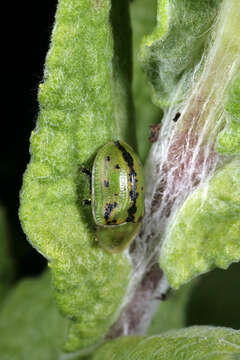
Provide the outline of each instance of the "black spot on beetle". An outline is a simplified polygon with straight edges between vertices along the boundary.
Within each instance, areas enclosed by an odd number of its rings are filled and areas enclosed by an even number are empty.
[[[106,162],[107,160],[109,163],[110,159],[110,156],[107,156],[106,158]]]
[[[117,221],[118,220],[114,219],[110,221],[108,219],[107,224],[108,225],[113,225],[117,223]]]
[[[143,190],[143,185],[141,188],[142,192]]]
[[[138,192],[131,190],[130,190],[129,194],[132,201],[135,202],[136,202],[136,200],[139,194],[138,193]]]
[[[135,184],[136,187],[136,174],[134,170],[134,173],[129,173],[129,180],[131,184]]]
[[[109,221],[110,216],[113,209],[117,207],[118,203],[117,205],[117,202],[112,203],[114,204],[108,203],[107,202],[105,209],[104,218],[109,226],[112,222],[113,221]]]
[[[181,114],[180,112],[177,112],[174,117],[173,120],[174,122],[178,122],[176,121],[180,118]]]
[[[126,220],[126,222],[134,222],[135,220],[135,214],[137,210],[136,204],[137,196],[138,198],[138,193],[136,192],[137,186],[137,175],[134,169],[134,160],[130,153],[121,145],[119,141],[114,141],[115,146],[120,150],[125,161],[126,162],[130,172],[129,173],[129,180],[131,184],[131,190],[129,194],[133,203],[129,208],[128,211],[128,216]]]
[[[133,168],[134,161],[132,157],[120,143],[119,141],[114,141],[114,143],[122,153],[124,159],[127,163],[130,169],[134,169]]]
[[[137,210],[137,208],[135,204],[135,202],[128,210],[128,217],[126,218],[126,222],[134,222],[135,218],[135,214]]]
[[[105,180],[104,181],[104,185],[105,187],[109,187],[109,181]]]
[[[120,166],[118,164],[114,167],[117,169],[120,169]]]

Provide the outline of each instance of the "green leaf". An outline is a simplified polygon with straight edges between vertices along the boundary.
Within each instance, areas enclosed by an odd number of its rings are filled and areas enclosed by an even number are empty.
[[[212,179],[195,190],[188,198],[172,220],[167,236],[162,248],[161,253],[160,262],[166,274],[171,285],[176,288],[192,279],[193,277],[206,272],[217,266],[226,269],[232,262],[236,262],[240,260],[240,248],[239,244],[240,234],[240,159],[235,159],[216,172]]]
[[[47,56],[44,81],[40,86],[39,98],[40,110],[36,128],[31,135],[31,161],[25,173],[21,195],[20,219],[25,233],[32,245],[48,259],[53,275],[54,294],[61,312],[71,320],[71,324],[65,350],[85,349],[95,345],[101,341],[118,314],[128,283],[131,267],[125,254],[110,255],[100,248],[95,240],[95,227],[90,208],[83,205],[83,200],[89,197],[89,178],[79,170],[84,166],[90,169],[97,151],[106,142],[113,139],[122,139],[128,142],[134,142],[134,134],[132,117],[130,57],[130,37],[128,7],[128,1],[114,2],[111,7],[111,0],[59,0],[50,49]]]
[[[151,32],[155,24],[155,17],[157,0],[139,0],[131,2],[131,19],[133,31],[133,92],[135,108],[136,126],[137,146],[138,152],[142,161],[146,159],[147,154],[150,147],[150,143],[148,139],[149,129],[149,125],[161,122],[162,111],[152,103],[149,84],[147,83],[147,79],[141,68],[138,60],[140,48],[143,36]]]
[[[141,62],[144,70],[147,74],[153,90],[153,99],[154,103],[163,108],[169,106],[179,86],[179,81],[184,78],[182,85],[182,90],[175,102],[181,100],[186,93],[191,87],[194,68],[201,58],[204,48],[209,37],[209,31],[217,14],[218,8],[222,0],[202,0],[198,1],[192,0],[185,1],[163,0],[158,0],[157,24],[153,33],[144,39],[141,50]]]
[[[0,348],[1,360],[23,360],[27,359],[42,360],[55,360],[59,358],[60,352],[60,348],[66,336],[68,321],[60,316],[55,304],[52,294],[50,273],[48,272],[38,278],[22,280],[17,286],[10,291],[6,298],[0,313]]]
[[[13,277],[13,260],[10,254],[9,245],[9,232],[6,214],[4,207],[0,206],[0,302],[1,302],[8,290],[10,286],[11,281]]]
[[[141,359],[148,360],[187,360],[191,359],[198,360],[227,360],[240,358],[240,331],[225,328],[203,327],[191,327],[175,331],[171,331],[160,336],[146,337],[142,336],[136,337],[124,337],[108,343],[100,348],[93,357],[93,360],[111,360],[115,359],[120,360],[137,360]]]
[[[226,154],[240,154],[240,68],[238,74],[234,80],[231,86],[229,91],[228,98],[225,108],[225,115],[224,113],[226,123],[226,127],[218,136],[216,147],[216,149],[219,153]]]

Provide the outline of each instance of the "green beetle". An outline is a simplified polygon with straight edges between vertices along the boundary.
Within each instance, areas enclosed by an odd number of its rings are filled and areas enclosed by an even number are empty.
[[[130,243],[136,235],[141,225],[141,221],[144,214],[144,181],[143,168],[140,161],[137,156],[129,145],[122,141],[111,141],[103,146],[98,152],[94,160],[91,178],[92,213],[97,227],[97,240],[100,246],[111,253],[123,251]]]

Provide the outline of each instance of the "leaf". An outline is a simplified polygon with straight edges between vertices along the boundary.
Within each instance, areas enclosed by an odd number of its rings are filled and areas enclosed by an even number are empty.
[[[173,287],[177,288],[182,284],[190,281],[193,277],[206,272],[217,266],[226,269],[232,262],[236,262],[240,260],[240,248],[239,244],[240,234],[240,159],[235,159],[216,172],[212,179],[195,190],[188,198],[172,220],[166,240],[163,245],[161,252],[160,262],[165,272],[170,283]]]
[[[191,86],[193,72],[195,73],[194,69],[201,57],[209,35],[209,31],[217,14],[218,8],[221,1],[217,0],[203,0],[199,1],[191,0],[186,1],[158,0],[157,26],[151,35],[145,37],[141,50],[141,60],[142,66],[148,77],[152,87],[153,93],[153,100],[155,104],[163,108],[168,107],[176,94],[180,80],[184,78],[182,85],[182,91],[177,92],[179,95],[174,102],[181,100]]]
[[[150,143],[148,139],[149,129],[149,125],[161,122],[162,111],[152,103],[150,92],[150,88],[145,75],[142,71],[138,60],[141,42],[143,37],[151,31],[154,26],[157,0],[139,0],[131,2],[131,17],[133,32],[133,94],[135,107],[136,121],[136,126],[137,146],[138,152],[142,161],[146,159],[147,154],[150,147]]]
[[[191,359],[198,360],[227,360],[240,358],[240,331],[225,328],[203,327],[192,327],[188,328],[169,332],[162,335],[150,337],[138,336],[140,337],[123,337],[114,341],[107,343],[100,348],[93,357],[93,360],[121,360],[125,359],[132,360],[173,360],[187,360]]]
[[[10,254],[9,245],[9,232],[6,214],[6,212],[3,206],[0,206],[0,301],[2,301],[10,286],[13,276],[13,260]]]
[[[60,316],[55,304],[51,291],[51,282],[50,273],[46,272],[45,274],[38,278],[22,280],[18,285],[9,292],[0,313],[0,346],[1,360],[23,360],[27,359],[42,360],[56,360],[60,354],[60,348],[66,336],[68,321]]]
[[[113,2],[112,9],[110,0],[59,0],[50,48],[47,56],[44,81],[40,86],[39,96],[40,110],[36,128],[31,134],[31,161],[24,175],[21,197],[20,217],[23,229],[32,245],[49,260],[49,265],[52,270],[55,297],[61,312],[71,320],[68,339],[65,347],[65,351],[74,351],[78,349],[86,349],[99,343],[104,337],[117,315],[127,287],[131,268],[128,260],[124,254],[111,255],[102,250],[95,241],[95,227],[90,208],[83,205],[83,200],[89,197],[89,179],[80,170],[82,166],[90,169],[97,151],[106,142],[113,139],[123,139],[129,142],[134,142],[134,136],[132,116],[131,86],[130,55],[130,36],[128,12],[128,1]]]
[[[240,154],[240,68],[238,73],[232,84],[228,95],[228,99],[225,107],[225,111],[224,115],[226,119],[226,127],[218,136],[216,147],[216,149],[219,153],[226,154]]]

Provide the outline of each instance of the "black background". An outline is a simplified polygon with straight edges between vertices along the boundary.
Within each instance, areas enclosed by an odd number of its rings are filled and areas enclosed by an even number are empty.
[[[7,218],[9,223],[11,243],[11,253],[16,262],[16,281],[19,277],[40,273],[46,263],[44,258],[35,251],[27,241],[22,229],[18,218],[19,194],[22,183],[22,176],[30,159],[29,148],[29,139],[31,132],[34,128],[38,112],[37,94],[39,83],[42,79],[45,59],[48,48],[55,15],[57,0],[36,0],[6,4],[7,8],[2,14],[2,22],[5,15],[8,24],[4,26],[4,31],[7,36],[6,49],[2,50],[2,59],[6,61],[2,67],[2,75],[4,79],[1,126],[0,175],[0,201],[7,211]]]

